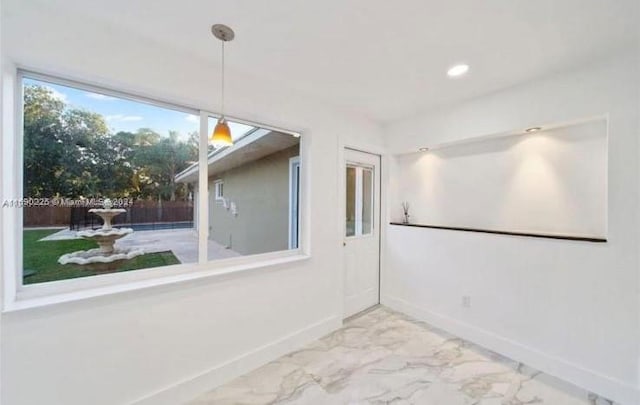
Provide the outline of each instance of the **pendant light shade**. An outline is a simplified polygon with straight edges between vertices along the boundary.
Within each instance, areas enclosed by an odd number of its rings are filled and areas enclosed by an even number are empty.
[[[232,29],[225,25],[221,24],[216,24],[211,27],[212,34],[221,41],[221,49],[222,53],[221,58],[221,112],[220,110],[221,115],[210,137],[210,141],[215,148],[224,147],[233,145],[233,141],[230,128],[226,121],[224,113],[225,80],[224,69],[225,65],[224,54],[224,43],[233,40],[235,34]]]
[[[232,146],[233,142],[230,129],[225,119],[222,116],[218,121],[211,135],[210,140],[213,146],[217,148],[227,146]]]

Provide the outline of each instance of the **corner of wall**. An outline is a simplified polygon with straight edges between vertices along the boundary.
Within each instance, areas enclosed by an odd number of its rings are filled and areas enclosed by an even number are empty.
[[[342,326],[341,316],[335,315],[319,321],[274,341],[249,351],[221,364],[216,365],[200,373],[176,383],[172,384],[131,402],[132,405],[173,405],[179,403],[183,403],[253,370],[288,353],[300,349],[307,344],[328,334]]]

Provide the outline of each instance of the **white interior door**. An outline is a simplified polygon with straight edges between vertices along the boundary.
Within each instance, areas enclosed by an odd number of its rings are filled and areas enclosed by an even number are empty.
[[[345,153],[344,232],[344,284],[345,318],[374,305],[379,302],[379,272],[380,226],[379,222],[380,214],[380,156],[347,149]]]

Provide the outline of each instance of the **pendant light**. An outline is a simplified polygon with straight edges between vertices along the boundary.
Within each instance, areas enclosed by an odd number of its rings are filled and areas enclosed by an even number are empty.
[[[212,34],[221,41],[222,56],[221,63],[221,115],[211,135],[210,140],[213,146],[217,148],[227,146],[232,146],[233,142],[230,129],[224,115],[224,78],[224,48],[225,42],[233,40],[235,35],[233,30],[228,26],[221,24],[216,24],[211,27]]]

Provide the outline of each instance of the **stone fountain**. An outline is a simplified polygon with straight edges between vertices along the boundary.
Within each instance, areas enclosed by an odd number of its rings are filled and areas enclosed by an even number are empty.
[[[142,249],[136,249],[115,247],[115,241],[134,232],[132,228],[113,228],[111,222],[114,217],[126,212],[126,209],[116,208],[112,208],[112,204],[109,199],[105,199],[103,208],[98,208],[90,209],[89,212],[99,216],[103,221],[102,227],[96,230],[86,230],[77,232],[77,236],[94,241],[98,244],[99,248],[92,249],[85,251],[78,251],[60,256],[58,262],[63,265],[70,264],[80,265],[95,271],[111,271],[115,270],[125,262],[145,253]]]

